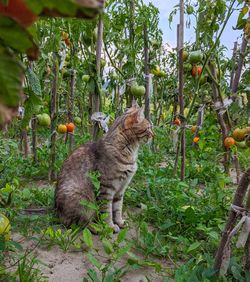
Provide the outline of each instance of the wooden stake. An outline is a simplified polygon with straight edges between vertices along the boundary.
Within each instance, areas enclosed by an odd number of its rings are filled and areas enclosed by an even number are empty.
[[[98,84],[101,79],[101,52],[102,48],[103,32],[103,22],[102,15],[99,15],[98,28],[97,40],[96,47],[96,68],[97,80],[95,88],[95,92],[93,97],[94,99],[94,112],[98,112],[101,110],[100,103],[101,99],[100,98],[101,93]],[[98,135],[99,127],[97,122],[95,122],[93,127],[92,136],[93,140],[96,140]]]
[[[244,60],[244,54],[246,50],[248,42],[244,36],[242,43],[240,51],[240,55],[239,58],[237,65],[237,70],[236,68],[234,79],[232,85],[232,92],[233,94],[237,92],[240,79],[242,69]]]
[[[50,145],[51,149],[50,157],[49,172],[49,181],[51,182],[55,180],[56,178],[55,164],[56,156],[56,133],[57,113],[57,101],[58,97],[57,93],[58,75],[58,64],[57,55],[58,54],[54,53],[53,58],[53,65],[52,69],[53,77],[52,83],[51,98],[50,117],[51,115],[51,129],[50,127],[51,135]]]
[[[37,143],[37,131],[36,133],[37,129],[37,119],[35,115],[33,115],[31,123],[32,131],[32,145],[33,161],[35,163],[37,163],[37,149],[36,151]]]
[[[235,72],[235,65],[234,65],[236,61],[236,57],[237,49],[238,42],[236,42],[238,41],[234,42],[233,54],[232,55],[233,68],[231,72],[230,81],[230,89],[232,89],[233,83]]]
[[[237,212],[231,209],[229,213],[229,216],[224,230],[222,234],[222,236],[219,247],[217,251],[214,264],[214,268],[216,272],[216,275],[219,276],[219,271],[221,267],[223,256],[224,249],[228,239],[228,237],[230,233],[234,227],[235,224],[237,219]],[[250,167],[249,167],[242,176],[239,184],[234,197],[233,202],[232,204],[236,206],[242,207],[243,203],[243,200],[250,182]]]
[[[184,78],[183,57],[183,49],[184,43],[183,45],[184,37],[184,0],[180,0],[180,15],[179,34],[179,38],[178,40],[179,44],[179,48],[178,52],[179,56],[179,94],[180,112],[180,116],[182,124],[181,141],[181,175],[180,177],[182,181],[185,179],[185,172],[186,152],[186,147],[185,128],[185,124],[186,124],[184,116],[184,96],[183,92],[184,84]]]
[[[149,120],[150,120],[150,101],[149,84],[150,80],[149,75],[149,52],[148,43],[149,45],[148,38],[148,34],[147,25],[145,21],[144,26],[144,63],[145,81],[146,90],[145,97],[145,118]]]

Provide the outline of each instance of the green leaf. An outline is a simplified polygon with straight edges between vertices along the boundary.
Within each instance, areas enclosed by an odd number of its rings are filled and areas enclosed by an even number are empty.
[[[30,68],[28,68],[27,71],[27,78],[30,86],[33,92],[37,95],[41,95],[42,91],[41,92],[41,87],[39,79],[32,69]]]
[[[88,259],[93,265],[99,269],[103,266],[102,265],[92,254],[88,253],[86,255]]]
[[[118,259],[122,257],[124,255],[128,253],[131,248],[132,244],[127,244],[129,245],[125,245],[124,247],[119,248],[117,252],[115,254],[116,259]]]
[[[88,228],[85,228],[83,232],[83,236],[84,242],[87,246],[87,247],[92,248],[93,246],[93,242],[92,235]]]
[[[88,275],[91,279],[93,282],[100,282],[99,278],[97,276],[97,272],[96,274],[95,270],[91,269],[88,270]]]
[[[196,241],[195,243],[191,244],[187,251],[187,253],[189,253],[198,248],[201,244],[200,242]]]
[[[94,210],[98,210],[98,205],[96,205],[96,204],[91,202],[84,199],[81,199],[80,202],[80,204],[90,209]]]
[[[0,104],[3,104],[10,107],[14,107],[18,106],[19,101],[21,93],[22,93],[22,79],[24,70],[22,65],[18,62],[17,58],[5,49],[4,48],[0,46],[0,86],[1,84],[0,91]]]
[[[247,6],[246,6],[244,7],[243,7],[238,17],[237,24],[236,23],[236,28],[232,28],[235,29],[239,29],[239,30],[243,29],[246,23],[247,23],[247,19],[244,19],[244,16],[247,14],[248,10]]]
[[[102,241],[103,246],[104,250],[107,254],[110,254],[114,252],[113,246],[112,245],[108,240],[104,238]]]
[[[217,232],[213,231],[209,232],[208,231],[208,235],[212,238],[216,240],[219,240],[219,236]]]
[[[20,52],[24,53],[29,49],[33,47],[36,47],[33,41],[33,39],[29,32],[13,20],[8,17],[6,17],[0,16],[0,38],[4,43],[5,45],[9,46],[14,49],[19,51]]]
[[[25,128],[28,124],[33,114],[36,113],[37,109],[37,105],[39,105],[41,101],[39,97],[35,95],[32,91],[30,91],[28,99],[26,100],[24,104],[25,108],[24,116],[21,124],[22,128]]]
[[[125,229],[121,230],[118,235],[117,238],[117,243],[119,243],[123,242],[126,237],[128,230],[126,227]]]

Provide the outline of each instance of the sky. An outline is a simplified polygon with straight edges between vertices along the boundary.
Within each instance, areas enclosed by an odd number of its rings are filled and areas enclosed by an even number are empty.
[[[176,28],[179,21],[179,13],[177,12],[170,29],[168,20],[170,12],[173,11],[175,5],[179,4],[179,0],[143,0],[144,3],[147,4],[150,2],[159,9],[160,13],[160,27],[163,32],[163,42],[169,44],[172,48],[176,47]],[[240,39],[237,41],[241,42],[240,37],[241,31],[232,29],[233,25],[235,28],[239,12],[235,11],[232,15],[222,35],[221,39],[221,43],[229,49],[225,52],[226,56],[232,57],[232,50],[235,40]],[[195,39],[195,34],[191,24],[191,26],[189,29],[185,28],[184,33],[184,41],[186,42],[188,41],[193,42]],[[194,20],[192,17],[190,22],[194,24]],[[188,18],[185,16],[185,20]]]

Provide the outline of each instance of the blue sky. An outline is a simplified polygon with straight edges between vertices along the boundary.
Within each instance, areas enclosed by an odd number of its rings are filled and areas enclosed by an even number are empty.
[[[163,37],[164,43],[168,43],[172,47],[176,47],[176,31],[177,23],[179,23],[179,14],[176,15],[171,26],[171,30],[169,27],[168,18],[175,5],[179,4],[179,0],[143,0],[143,2],[147,4],[150,2],[159,9],[160,13],[160,27],[163,32]],[[240,37],[241,33],[240,31],[232,29],[232,26],[236,26],[236,23],[239,12],[235,11],[231,17],[222,35],[221,39],[221,43],[229,49],[226,53],[227,56],[231,56],[234,42]],[[195,38],[194,30],[191,25],[190,29],[185,28],[184,33],[184,40],[194,42]],[[195,24],[194,23],[194,18],[191,18],[191,23]]]

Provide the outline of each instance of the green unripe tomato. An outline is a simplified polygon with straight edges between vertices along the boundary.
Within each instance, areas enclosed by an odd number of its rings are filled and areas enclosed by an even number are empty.
[[[80,117],[76,117],[75,116],[74,121],[76,125],[80,125],[82,121]]]
[[[189,63],[185,63],[184,66],[184,72],[189,74],[190,73],[192,69],[192,65]]]
[[[88,82],[90,79],[90,75],[86,75],[88,74],[82,76],[82,80],[85,82]]]
[[[151,43],[153,48],[155,49],[159,49],[160,47],[160,42],[159,42],[156,40],[152,40]]]
[[[104,68],[106,64],[105,58],[104,60],[102,57],[100,62],[101,68]]]
[[[189,54],[186,50],[183,50],[183,61],[186,62],[188,60]]]
[[[131,94],[136,97],[138,98],[143,96],[144,95],[145,95],[146,90],[144,86],[140,85],[140,86],[137,84],[133,84],[131,87]]]
[[[193,6],[189,5],[188,5],[186,9],[187,14],[189,15],[193,13],[194,11],[194,10]]]
[[[50,127],[51,121],[50,116],[48,114],[45,113],[37,115],[38,123],[39,125],[48,127],[49,125]]]
[[[198,51],[194,51],[190,52],[189,57],[189,62],[192,64],[196,64],[201,62],[203,58],[203,54],[201,50],[196,50]]]

